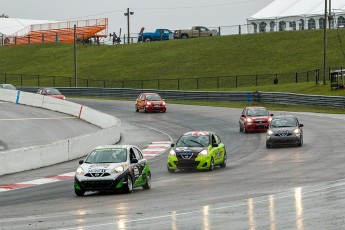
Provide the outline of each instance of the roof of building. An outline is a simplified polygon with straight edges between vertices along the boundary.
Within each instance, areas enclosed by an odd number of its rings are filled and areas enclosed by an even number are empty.
[[[267,19],[273,19],[298,16],[304,16],[323,15],[325,10],[325,0],[275,0],[264,8],[259,11],[250,17],[248,20]],[[332,0],[331,5],[331,12],[335,14],[345,14],[345,0]]]
[[[5,35],[12,35],[17,32],[31,25],[53,23],[58,21],[44,20],[38,20],[28,19],[10,18],[0,18],[0,33],[1,33]]]

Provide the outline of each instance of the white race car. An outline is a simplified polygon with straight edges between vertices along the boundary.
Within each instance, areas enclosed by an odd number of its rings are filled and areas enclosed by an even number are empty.
[[[133,188],[142,186],[143,189],[150,189],[151,185],[151,172],[147,160],[143,156],[140,149],[138,147],[131,145],[109,145],[105,146],[99,146],[92,150],[88,155],[85,160],[79,160],[80,165],[76,171],[74,186],[75,194],[78,196],[83,196],[88,191],[110,191],[121,190],[126,193],[132,192]]]

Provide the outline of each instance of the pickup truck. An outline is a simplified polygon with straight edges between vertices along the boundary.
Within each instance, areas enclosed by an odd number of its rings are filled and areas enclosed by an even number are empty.
[[[184,39],[200,37],[218,36],[219,35],[217,30],[212,30],[206,27],[202,26],[194,26],[190,29],[175,30],[174,33],[174,38],[177,39]]]
[[[166,40],[170,40],[174,39],[173,33],[171,30],[165,29],[156,29],[155,32],[143,32],[143,28],[140,34],[139,32],[138,38],[138,42],[146,42],[155,41]]]

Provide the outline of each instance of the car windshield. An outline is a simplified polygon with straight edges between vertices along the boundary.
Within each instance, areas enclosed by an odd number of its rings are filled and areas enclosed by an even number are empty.
[[[253,116],[257,117],[262,116],[268,116],[269,114],[267,110],[265,109],[258,108],[256,109],[250,109],[247,111],[247,115],[249,116]]]
[[[293,118],[276,118],[272,120],[270,125],[272,126],[270,127],[296,127],[297,125],[297,123],[295,119]]]
[[[7,89],[11,89],[16,90],[16,87],[12,86],[14,85],[8,84],[2,84],[0,87],[1,88]]]
[[[119,148],[117,149],[98,149],[91,152],[88,156],[85,161],[85,163],[117,163],[126,162],[127,160],[127,150],[123,148]]]
[[[176,147],[207,147],[209,144],[209,136],[207,135],[182,135],[184,136],[180,137],[176,144]]]
[[[52,95],[61,95],[60,91],[54,88],[50,88],[46,90],[47,94]]]
[[[157,94],[150,94],[146,96],[146,99],[150,101],[160,101],[161,99],[161,97]]]

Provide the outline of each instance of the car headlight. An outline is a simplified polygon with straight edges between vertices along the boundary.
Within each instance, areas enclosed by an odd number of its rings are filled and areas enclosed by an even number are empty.
[[[251,118],[247,118],[246,120],[249,124],[250,123],[253,121]]]
[[[272,121],[272,117],[269,117],[268,122],[270,123]]]
[[[296,134],[300,133],[300,130],[299,129],[295,129],[293,132]]]
[[[169,153],[170,156],[176,156],[176,153],[172,148]]]
[[[84,172],[83,168],[79,166],[76,171],[76,174],[79,175],[83,174]]]
[[[146,105],[151,105],[151,102],[146,102]]]
[[[197,155],[202,156],[208,155],[206,154],[208,153],[207,150],[203,150]]]
[[[111,171],[114,173],[120,173],[124,171],[124,167],[123,166],[119,166],[117,167],[113,170]]]
[[[267,133],[269,135],[273,135],[275,133],[271,130],[268,130]]]
[[[162,105],[165,106],[166,104],[166,102],[162,102]]]

